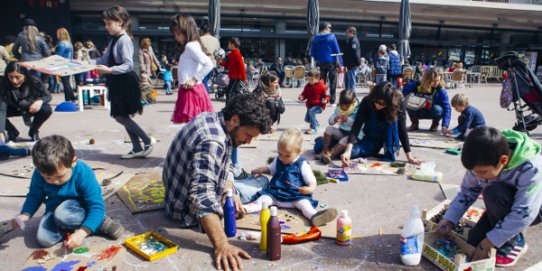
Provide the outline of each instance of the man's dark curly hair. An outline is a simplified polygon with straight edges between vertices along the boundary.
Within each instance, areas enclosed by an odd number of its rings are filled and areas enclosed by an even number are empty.
[[[241,126],[248,126],[257,127],[262,134],[269,133],[271,130],[272,122],[269,111],[262,100],[253,94],[247,94],[243,95],[237,95],[233,96],[224,109],[222,109],[223,114],[226,121],[230,120],[235,115],[239,116]]]

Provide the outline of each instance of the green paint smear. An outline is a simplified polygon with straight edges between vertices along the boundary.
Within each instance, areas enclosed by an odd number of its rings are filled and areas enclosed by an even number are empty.
[[[534,191],[536,191],[539,185],[538,183],[534,183],[534,184],[530,186],[527,190],[527,194],[531,195]]]
[[[78,254],[82,254],[88,252],[89,250],[90,249],[85,247],[81,247],[76,249],[75,248],[74,253]]]

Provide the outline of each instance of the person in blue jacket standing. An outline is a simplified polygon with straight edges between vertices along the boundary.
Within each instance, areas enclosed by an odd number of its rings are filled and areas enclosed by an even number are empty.
[[[337,74],[337,65],[343,66],[342,58],[340,54],[340,49],[335,35],[331,33],[332,25],[328,22],[323,22],[320,29],[320,33],[313,38],[311,46],[311,56],[317,60],[320,71],[322,80],[329,82],[329,89],[331,98],[330,102],[330,106],[335,106],[336,96]]]
[[[442,120],[442,131],[444,135],[448,130],[451,117],[451,109],[447,92],[444,86],[443,73],[441,69],[437,68],[431,68],[423,74],[421,80],[410,83],[407,87],[403,89],[403,96],[405,97],[407,105],[407,112],[412,123],[408,130],[413,131],[419,130],[419,119],[431,119],[432,123],[429,130],[432,131],[437,131],[441,118]],[[409,106],[409,99],[414,98],[414,96],[421,98],[425,98],[426,102],[422,108],[416,109]],[[411,97],[408,96],[412,93]]]
[[[68,31],[64,28],[59,28],[56,33],[57,35],[58,43],[55,52],[55,54],[63,57],[70,60],[73,59],[73,47]],[[65,101],[75,101],[75,97],[73,89],[70,83],[70,76],[63,76],[61,78],[64,91]]]

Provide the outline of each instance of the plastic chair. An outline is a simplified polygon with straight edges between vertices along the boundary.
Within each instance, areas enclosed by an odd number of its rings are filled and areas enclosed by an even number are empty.
[[[452,87],[456,88],[459,87],[466,87],[466,77],[467,71],[465,70],[461,70],[455,69],[457,70],[454,70],[451,81],[452,85]]]

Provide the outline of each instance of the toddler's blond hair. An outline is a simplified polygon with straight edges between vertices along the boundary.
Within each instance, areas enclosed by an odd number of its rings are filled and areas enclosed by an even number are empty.
[[[468,98],[463,94],[458,94],[454,95],[451,101],[451,105],[454,107],[459,106],[465,106],[469,105]]]
[[[282,133],[278,141],[277,146],[279,148],[286,147],[297,151],[301,153],[303,150],[303,141],[304,139],[302,133],[299,129],[288,129]]]

